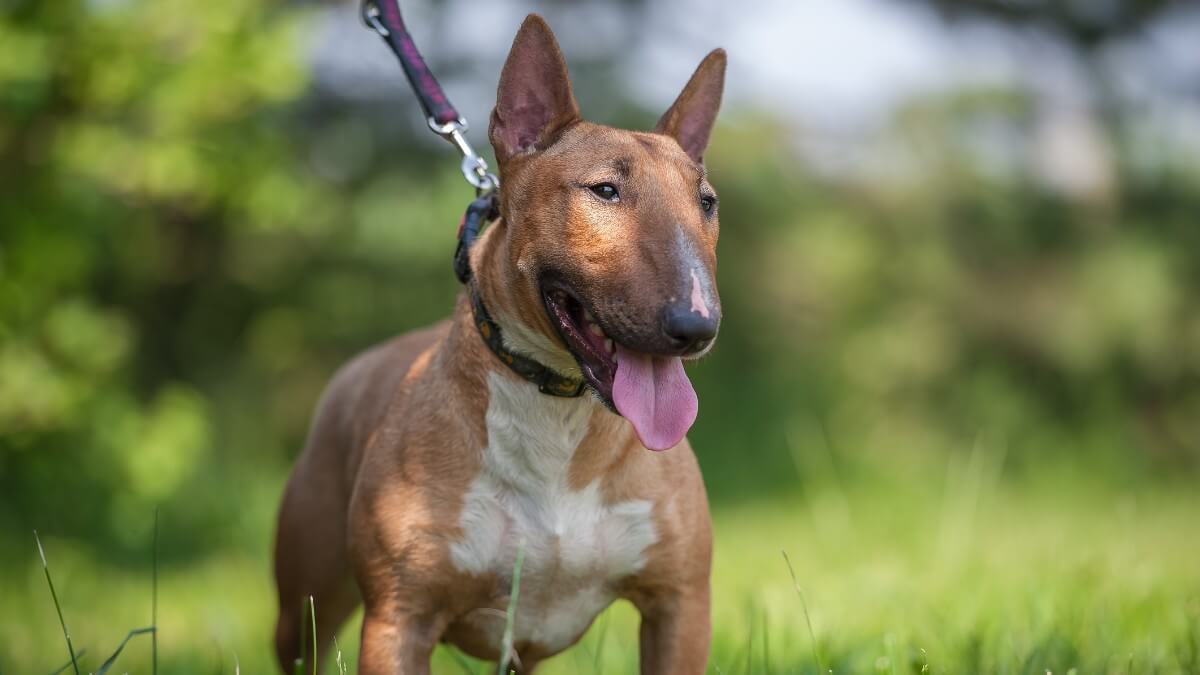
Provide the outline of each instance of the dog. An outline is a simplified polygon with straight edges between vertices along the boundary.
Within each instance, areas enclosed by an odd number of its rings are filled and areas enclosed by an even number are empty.
[[[697,415],[697,398],[682,365],[713,348],[722,314],[716,283],[717,199],[701,161],[723,96],[726,55],[720,48],[708,54],[652,133],[620,130],[582,120],[557,42],[545,21],[531,14],[520,27],[503,68],[489,130],[501,177],[498,217],[469,249],[470,281],[449,320],[375,346],[341,368],[327,387],[282,499],[274,556],[278,594],[277,655],[285,674],[304,655],[309,597],[314,599],[318,651],[325,654],[337,629],[361,603],[364,607],[358,672],[371,675],[428,674],[434,646],[444,641],[477,658],[507,662],[522,674],[578,641],[598,614],[616,599],[629,599],[640,613],[640,670],[649,675],[704,673],[710,645],[711,526],[703,480],[685,435]],[[510,652],[500,653],[517,555],[523,558]]]

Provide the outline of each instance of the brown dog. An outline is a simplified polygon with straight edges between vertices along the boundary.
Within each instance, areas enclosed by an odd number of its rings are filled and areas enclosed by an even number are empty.
[[[472,280],[450,320],[377,346],[345,365],[328,387],[283,499],[276,548],[279,618],[276,635],[278,656],[285,673],[299,657],[308,595],[314,596],[320,653],[361,599],[365,604],[359,672],[383,675],[429,673],[431,650],[443,640],[476,657],[499,661],[513,569],[519,549],[524,554],[511,660],[521,673],[577,642],[596,616],[616,598],[630,599],[641,614],[641,672],[655,675],[704,673],[709,649],[710,520],[699,467],[684,435],[696,415],[696,397],[680,362],[707,352],[716,335],[721,312],[715,283],[716,199],[700,162],[721,100],[725,52],[709,53],[653,133],[623,131],[582,121],[558,47],[545,21],[531,15],[520,28],[503,71],[489,131],[502,178],[501,215],[471,249]]]

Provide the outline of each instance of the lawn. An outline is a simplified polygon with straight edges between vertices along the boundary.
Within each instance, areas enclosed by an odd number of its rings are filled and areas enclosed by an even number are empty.
[[[715,506],[714,643],[710,673],[1043,673],[1198,673],[1200,663],[1200,494],[1184,484],[1085,478],[1071,468],[1037,472],[1034,479],[1003,480],[988,458],[971,458],[934,472],[922,465],[867,478],[814,480],[818,487],[790,495]],[[221,551],[200,562],[164,567],[159,581],[160,671],[168,673],[274,672],[269,650],[272,594],[266,545],[269,516],[256,513],[253,526],[263,530],[262,550]],[[149,623],[150,573],[102,566],[66,539],[43,537],[67,621],[77,648],[87,650],[81,666],[93,671],[130,629]],[[68,657],[31,537],[28,557],[5,574],[0,673],[49,673]],[[636,673],[636,617],[630,606],[618,604],[599,618],[580,645],[547,663],[541,673]],[[130,643],[114,672],[149,672],[149,638],[140,636]],[[436,656],[434,673],[487,672],[486,667],[442,648]],[[346,661],[355,663],[354,625],[340,638]],[[788,552],[803,598],[794,587],[781,551]]]

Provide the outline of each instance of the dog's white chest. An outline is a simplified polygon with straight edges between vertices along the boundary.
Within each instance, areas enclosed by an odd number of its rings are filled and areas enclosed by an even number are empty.
[[[534,642],[553,651],[567,647],[613,599],[612,583],[641,569],[645,550],[656,541],[651,501],[604,502],[598,481],[576,491],[568,487],[567,473],[571,457],[586,432],[595,403],[584,399],[564,399],[545,396],[523,383],[514,383],[494,373],[489,380],[488,445],[484,452],[484,466],[467,493],[460,521],[464,536],[450,547],[453,562],[463,573],[495,573],[507,584],[510,580],[519,548],[524,552],[518,608],[514,626],[514,640]],[[466,618],[477,628],[494,637],[498,645],[505,621],[498,613],[483,611]]]

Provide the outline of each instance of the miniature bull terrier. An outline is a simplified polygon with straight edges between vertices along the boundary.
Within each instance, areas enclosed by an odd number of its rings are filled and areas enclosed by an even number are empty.
[[[555,37],[543,19],[531,14],[519,29],[502,72],[489,130],[501,177],[498,217],[471,246],[470,280],[449,320],[377,345],[343,366],[328,386],[281,502],[275,554],[279,609],[275,647],[285,673],[301,655],[309,595],[315,603],[317,646],[323,655],[339,627],[361,603],[364,607],[358,672],[373,675],[428,675],[432,651],[442,641],[480,659],[507,661],[524,674],[579,640],[597,615],[616,599],[629,599],[640,613],[640,667],[643,674],[703,674],[710,643],[711,526],[702,475],[685,435],[696,417],[699,402],[682,364],[711,350],[722,314],[716,285],[717,199],[701,161],[722,97],[726,57],[721,49],[709,53],[652,133],[620,130],[582,120]],[[510,653],[500,653],[517,553],[523,556]]]

